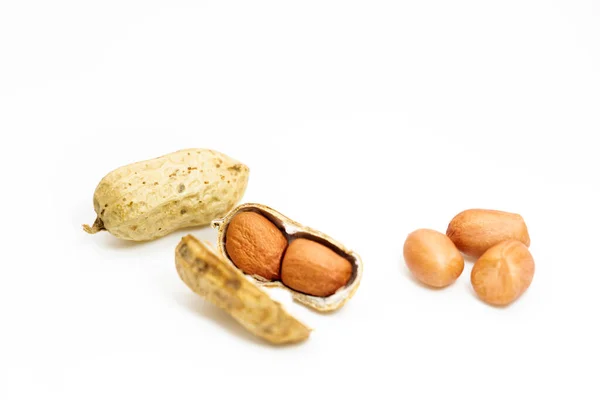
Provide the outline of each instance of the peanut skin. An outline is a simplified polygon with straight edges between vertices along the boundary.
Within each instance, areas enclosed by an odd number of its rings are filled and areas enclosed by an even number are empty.
[[[405,261],[407,266],[413,275],[421,282],[427,285],[438,288],[447,286],[454,282],[461,274],[464,268],[464,259],[451,240],[445,235],[434,230],[426,229],[420,229],[409,234],[405,242],[403,250]]]
[[[228,256],[238,268],[250,275],[257,275],[268,280],[280,280],[281,261],[288,244],[287,239],[279,229],[265,217],[255,212],[240,212],[229,223],[226,235],[226,248]]]
[[[478,296],[487,303],[501,306],[508,305],[519,297],[527,290],[531,283],[535,272],[535,265],[534,260],[528,249],[521,241],[509,240],[498,244],[487,250],[476,262],[471,273],[471,283]]]
[[[282,263],[281,278],[283,283],[294,290],[314,296],[325,297],[332,295],[339,289],[347,284],[352,274],[352,266],[350,262],[322,244],[306,239],[295,239],[288,247]]]
[[[487,250],[493,246],[503,241],[510,240],[519,240],[526,246],[530,246],[530,239],[527,227],[522,217],[517,214],[493,210],[475,209],[471,209],[462,212],[455,216],[449,224],[446,234],[461,252],[472,257],[479,257]]]

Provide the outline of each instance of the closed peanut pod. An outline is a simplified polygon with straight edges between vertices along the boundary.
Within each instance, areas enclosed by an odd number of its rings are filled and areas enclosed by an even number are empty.
[[[145,241],[159,238],[181,228],[206,225],[216,218],[222,217],[238,203],[246,189],[249,173],[248,167],[224,154],[210,149],[184,149],[160,157],[123,166],[107,174],[99,183],[94,194],[93,203],[97,217],[92,227],[84,224],[84,230],[89,233],[95,233],[105,229],[118,238],[136,241]]]
[[[471,274],[471,283],[478,296],[487,303],[500,306],[507,305],[519,298],[529,287],[533,279],[535,268],[534,260],[528,249],[521,241],[510,240],[499,243],[487,250],[477,261],[473,267]]]
[[[449,224],[446,233],[460,251],[468,256],[479,257],[486,251],[493,246],[503,241],[510,240],[518,240],[528,247],[530,244],[530,239],[527,227],[523,218],[518,214],[494,210],[476,209],[471,209],[462,212],[455,216]]]
[[[324,233],[298,223],[269,207],[261,204],[247,203],[238,206],[221,219],[213,220],[213,227],[218,229],[218,248],[223,257],[234,267],[244,272],[248,278],[260,286],[282,288],[289,291],[296,301],[318,311],[332,311],[341,308],[356,292],[360,284],[363,268],[360,256]],[[248,269],[244,264],[236,265],[240,260],[248,257],[244,249],[256,260],[266,259],[265,265],[270,264],[269,268]],[[273,226],[287,239],[287,248],[281,251],[282,245],[278,235],[273,232]],[[241,217],[247,218],[242,230],[234,222]],[[273,273],[278,265],[274,261],[282,252],[278,274]],[[232,246],[231,242],[244,244]],[[265,219],[270,223],[264,225]],[[260,253],[256,249],[262,249]]]

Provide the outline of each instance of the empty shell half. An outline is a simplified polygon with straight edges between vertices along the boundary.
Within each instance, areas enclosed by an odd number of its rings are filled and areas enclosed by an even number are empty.
[[[274,344],[281,344],[301,342],[308,338],[311,330],[287,312],[280,303],[272,299],[238,270],[234,268],[208,245],[200,241],[191,235],[186,235],[180,242],[175,251],[175,261],[178,274],[185,284],[194,292],[225,311],[253,334]]]

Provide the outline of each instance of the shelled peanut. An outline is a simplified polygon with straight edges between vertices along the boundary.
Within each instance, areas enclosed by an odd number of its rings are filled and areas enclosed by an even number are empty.
[[[219,229],[219,247],[224,256],[236,267],[260,285],[269,286],[278,286],[289,290],[297,301],[321,311],[338,310],[354,293],[358,287],[362,273],[362,264],[358,255],[326,235],[293,221],[274,210],[259,204],[244,204],[232,211],[222,220],[215,221],[213,225]]]
[[[531,284],[535,269],[535,264],[533,258],[528,249],[522,242],[515,240],[507,240],[493,246],[484,253],[476,262],[471,273],[471,281],[473,288],[479,297],[487,303],[495,305],[508,305],[522,295]]]
[[[483,302],[495,305],[508,305],[524,293],[531,284],[535,268],[534,261],[528,249],[530,239],[527,227],[523,218],[517,214],[494,210],[470,209],[457,214],[449,224],[445,235],[429,229],[420,229],[408,235],[404,245],[404,257],[408,268],[418,280],[430,286],[439,287],[446,287],[459,277],[464,267],[464,261],[461,253],[476,258],[471,274],[471,283],[475,292]]]
[[[470,209],[457,214],[451,221],[448,226],[446,234],[454,243],[461,252],[472,257],[479,257],[487,250],[494,245],[507,240],[518,240],[527,246],[531,245],[527,227],[523,218],[518,214],[495,210],[475,209]]]
[[[427,285],[435,287],[444,287],[449,285],[455,281],[461,274],[464,268],[464,259],[452,242],[447,236],[439,232],[428,229],[420,229],[408,235],[404,245],[404,257],[408,267],[416,279]]]

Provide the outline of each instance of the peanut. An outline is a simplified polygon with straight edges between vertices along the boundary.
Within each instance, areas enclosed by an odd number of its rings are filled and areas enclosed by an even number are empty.
[[[329,248],[317,242],[305,239],[296,239],[290,244],[282,262],[281,275],[282,282],[287,286],[297,291],[314,296],[325,297],[330,296],[348,283],[352,274],[352,266],[348,260],[342,257]]]
[[[497,244],[486,251],[476,262],[471,273],[471,283],[478,296],[487,303],[494,305],[508,305],[524,293],[531,284],[535,270],[535,263],[526,245],[516,240],[509,240]]]
[[[84,230],[89,233],[96,233],[105,229],[118,238],[136,241],[144,241],[158,238],[181,228],[207,225],[212,220],[226,214],[243,196],[248,180],[249,171],[247,166],[221,153],[206,149],[185,149],[153,159],[130,164],[112,171],[102,179],[95,190],[93,202],[97,218],[92,226],[84,225]]]
[[[260,286],[279,287],[290,291],[295,300],[318,311],[330,311],[339,309],[353,296],[360,284],[363,269],[360,257],[332,238],[314,229],[301,225],[269,207],[259,204],[247,203],[237,207],[221,219],[213,221],[213,227],[218,228],[218,247],[223,256],[232,266],[247,274],[248,278]]]
[[[405,242],[403,251],[406,264],[409,269],[416,279],[427,285],[435,287],[444,287],[449,285],[455,281],[461,274],[464,268],[464,259],[451,240],[445,235],[439,232],[428,229],[419,229],[409,234]]]
[[[447,235],[461,252],[469,256],[478,257],[491,247],[503,241],[512,239],[521,241],[526,246],[530,246],[530,240],[527,227],[522,217],[517,214],[494,210],[472,209],[461,212],[455,216],[449,224],[446,233]]]
[[[275,225],[262,215],[254,212],[243,212],[236,215],[229,224],[226,235],[226,249],[229,256],[236,266],[248,275],[256,275],[268,280],[280,280],[281,261],[288,244],[287,239]]]

